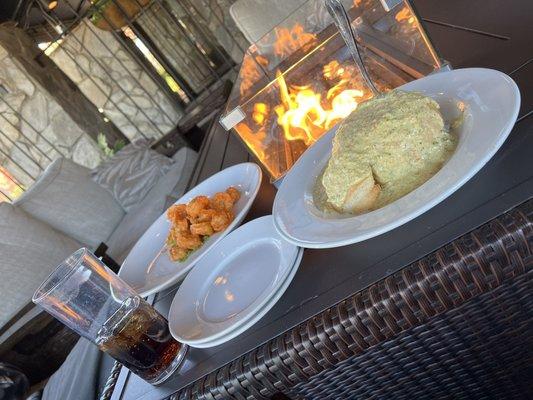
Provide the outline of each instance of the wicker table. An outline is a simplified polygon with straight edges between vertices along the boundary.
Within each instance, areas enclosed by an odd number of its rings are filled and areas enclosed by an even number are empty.
[[[180,373],[160,387],[152,387],[124,369],[120,372],[112,399],[244,399],[443,398],[533,398],[533,373],[531,369],[533,346],[533,255],[533,114],[533,55],[522,52],[533,33],[531,24],[497,29],[489,17],[494,10],[478,9],[470,26],[464,12],[450,13],[450,8],[464,6],[464,1],[450,0],[445,5],[435,1],[417,2],[422,16],[429,20],[428,28],[437,46],[454,66],[486,65],[511,73],[521,88],[523,98],[520,119],[506,143],[485,168],[453,196],[420,217],[388,233],[355,245],[330,250],[306,250],[301,266],[290,287],[275,307],[249,331],[222,346],[210,349],[192,349]],[[193,185],[221,169],[249,158],[238,140],[215,125],[204,143]],[[248,220],[270,213],[276,189],[264,181]],[[531,6],[524,1],[514,0],[498,16],[503,22],[508,20],[502,13],[531,16]],[[171,288],[151,299],[162,313],[167,311],[176,288]],[[482,33],[446,26],[447,22],[474,28]],[[509,40],[498,38],[490,32],[509,35]]]

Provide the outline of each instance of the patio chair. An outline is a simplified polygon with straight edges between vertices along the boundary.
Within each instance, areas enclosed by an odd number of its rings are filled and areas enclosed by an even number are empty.
[[[65,341],[64,349],[70,350],[77,337],[69,335],[53,324],[60,324],[31,304],[31,297],[35,289],[56,266],[78,248],[84,246],[94,251],[104,242],[109,257],[121,263],[137,240],[167,206],[183,193],[194,170],[197,154],[189,148],[182,148],[171,158],[164,157],[144,145],[135,144],[127,146],[97,170],[92,171],[62,157],[52,162],[35,183],[14,204],[0,203],[0,253],[7,256],[0,259],[0,270],[2,277],[0,284],[0,359],[14,364],[28,374],[32,381],[43,378],[43,374],[59,366],[66,354],[50,355],[49,351],[57,351],[61,343],[46,344],[43,331],[67,336],[58,339]],[[36,348],[24,356],[15,345],[29,336],[35,339],[27,344]],[[48,358],[48,371],[40,371],[36,364]]]

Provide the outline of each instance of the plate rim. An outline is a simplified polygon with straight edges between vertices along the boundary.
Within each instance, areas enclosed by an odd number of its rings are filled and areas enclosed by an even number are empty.
[[[198,184],[186,192],[172,204],[177,204],[191,192],[200,186],[216,179],[216,176],[232,169],[252,167],[257,171],[257,181],[247,203],[245,205],[241,211],[228,226],[209,246],[204,252],[199,255],[195,262],[188,265],[170,279],[165,282],[155,286],[149,290],[133,289],[142,297],[147,297],[151,295],[156,294],[168,288],[181,280],[203,257],[211,249],[221,240],[240,224],[247,214],[253,203],[259,191],[262,180],[262,170],[255,162],[245,162],[236,164],[219,171]],[[133,250],[145,235],[160,218],[166,214],[167,208],[163,212],[145,231],[130,250],[127,256],[122,263],[118,275],[125,282],[130,285],[121,274],[123,266]],[[161,249],[156,252],[159,254]],[[158,256],[156,255],[154,259]]]
[[[433,198],[422,206],[403,217],[382,225],[365,234],[359,234],[353,237],[342,239],[333,239],[325,241],[308,241],[295,238],[285,231],[280,224],[280,220],[279,213],[275,211],[279,208],[279,197],[285,184],[286,180],[284,179],[276,195],[273,206],[274,224],[280,235],[286,240],[300,247],[319,249],[340,247],[361,242],[388,232],[418,217],[434,207],[446,199],[454,193],[480,171],[497,152],[501,147],[511,132],[516,122],[521,104],[521,97],[519,89],[516,83],[510,76],[498,70],[487,68],[461,68],[456,70],[440,72],[430,76],[437,76],[441,74],[452,74],[463,73],[466,71],[478,71],[488,72],[497,75],[508,82],[514,96],[514,106],[510,119],[506,122],[504,130],[506,132],[496,141],[495,145],[480,158],[478,163],[452,185],[438,197]],[[328,134],[337,129],[338,125],[319,138],[319,141],[328,140]],[[303,162],[305,155],[305,151],[287,175],[294,171],[294,167]],[[398,89],[417,81],[417,80],[406,83],[396,89]],[[434,175],[435,176],[439,175],[440,170]]]

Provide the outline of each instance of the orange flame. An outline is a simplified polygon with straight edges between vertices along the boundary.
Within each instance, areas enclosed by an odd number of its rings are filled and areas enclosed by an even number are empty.
[[[304,31],[303,25],[295,24],[291,29],[280,27],[282,28],[275,28],[276,40],[274,44],[274,54],[281,57],[285,57],[291,54],[298,49],[309,47],[315,44],[317,39],[315,35]]]
[[[265,157],[265,153],[264,149],[265,145],[264,141],[266,137],[266,133],[264,129],[260,129],[255,132],[247,125],[242,122],[237,124],[235,128],[245,142],[253,151],[257,157],[262,161]]]
[[[253,109],[252,117],[255,123],[261,126],[265,123],[267,117],[269,112],[269,108],[267,104],[263,103],[255,103]]]
[[[343,78],[327,92],[326,99],[330,101],[331,107],[323,107],[322,102],[322,96],[308,86],[294,86],[289,89],[283,76],[278,70],[277,79],[280,89],[281,104],[274,107],[278,123],[282,126],[286,140],[301,140],[308,146],[318,139],[324,131],[331,128],[335,122],[348,116],[358,106],[358,100],[364,96],[363,90],[345,88],[349,83],[349,79]],[[335,60],[336,65],[330,63],[324,69],[324,75],[332,76],[342,69]]]
[[[416,20],[411,11],[406,5],[404,8],[403,8],[396,14],[395,19],[399,22],[407,21],[407,23],[411,25],[413,28],[417,28],[417,24]]]
[[[266,67],[268,64],[268,60],[264,57],[260,55],[253,57],[247,55],[244,58],[241,67],[240,75],[242,79],[239,88],[241,96],[245,96],[250,88],[256,83],[260,80],[263,75],[260,66]]]
[[[276,37],[273,52],[277,57],[285,57],[291,54],[295,51],[301,48],[305,50],[314,45],[317,40],[316,35],[306,32],[301,24],[297,24],[290,28],[275,28],[274,32]],[[252,56],[247,54],[243,59],[240,72],[241,82],[239,88],[241,96],[244,97],[256,82],[257,83],[264,75],[260,67],[267,67],[270,61],[265,57],[261,55],[254,55]]]
[[[325,80],[331,83],[336,82],[327,91],[323,89],[324,95],[315,91],[310,85],[300,86],[293,85],[289,87],[280,71],[276,72],[276,81],[279,87],[279,103],[272,108],[283,131],[284,138],[289,141],[301,141],[307,146],[311,145],[327,130],[334,126],[336,122],[347,117],[357,106],[360,101],[367,98],[371,94],[359,89],[349,87],[353,84],[352,72],[335,60],[324,66],[323,73]],[[236,128],[242,138],[260,160],[267,164],[267,152],[268,144],[267,131],[271,113],[271,108],[267,103],[258,102],[253,105],[252,117],[254,128],[241,121]],[[273,167],[266,164],[267,168]]]

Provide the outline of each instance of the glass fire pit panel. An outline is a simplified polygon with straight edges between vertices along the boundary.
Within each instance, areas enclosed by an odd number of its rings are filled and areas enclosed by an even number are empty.
[[[336,29],[321,0],[309,0],[290,14],[287,18],[250,47],[245,55],[225,112],[220,123],[228,130],[233,129],[238,136],[269,174],[273,182],[283,176],[309,146],[353,111],[358,105],[372,97],[371,91],[366,87],[358,69]],[[363,58],[373,80],[381,90],[386,91],[433,72],[441,67],[441,63],[408,0],[344,0],[343,3],[348,11],[353,25],[360,33]]]

